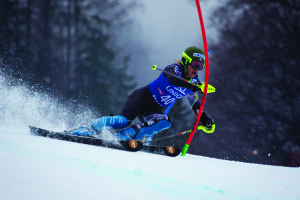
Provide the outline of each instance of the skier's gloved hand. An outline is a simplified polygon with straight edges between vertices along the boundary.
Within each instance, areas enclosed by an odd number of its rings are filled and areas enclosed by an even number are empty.
[[[200,87],[202,85],[193,85],[192,90],[192,92],[197,92],[202,93],[202,91]]]
[[[204,83],[200,83],[193,85],[192,90],[194,92],[198,91],[200,94],[204,93],[205,87],[205,83],[203,82]],[[212,85],[208,84],[207,87],[207,93],[214,93],[215,91],[215,89]]]
[[[206,129],[207,130],[211,130],[213,125],[215,124],[212,118],[211,120],[210,117],[206,122],[206,124],[204,125]]]
[[[203,125],[207,130],[211,130],[213,125],[214,125],[214,120],[207,116],[205,112],[203,112],[200,118],[200,120]]]

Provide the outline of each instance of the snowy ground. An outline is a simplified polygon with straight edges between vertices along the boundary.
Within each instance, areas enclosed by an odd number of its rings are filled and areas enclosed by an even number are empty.
[[[292,168],[243,163],[231,161],[227,161],[186,154],[185,158],[180,156],[174,158],[140,152],[129,152],[57,140],[29,135],[29,129],[22,127],[8,127],[0,126],[0,200],[19,199],[73,199],[152,199],[231,199],[260,199],[264,200],[287,199],[300,199],[300,168]]]
[[[62,200],[119,199],[141,199],[145,200],[162,199],[199,199],[203,200],[222,199],[234,200],[239,199],[283,200],[300,199],[300,168],[294,168],[260,165],[221,160],[187,154],[183,157],[179,156],[174,158],[142,152],[131,152],[62,141],[30,135],[28,125],[31,125],[51,130],[62,130],[67,129],[70,122],[77,124],[93,118],[93,113],[87,108],[81,107],[75,111],[44,94],[33,92],[25,86],[11,86],[6,84],[6,79],[0,75],[0,200],[18,200],[22,199],[39,200]]]

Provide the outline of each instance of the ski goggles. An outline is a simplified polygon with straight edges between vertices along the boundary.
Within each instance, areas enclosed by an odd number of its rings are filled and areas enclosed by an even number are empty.
[[[198,61],[196,60],[192,60],[190,64],[190,65],[193,69],[197,69],[202,70],[204,68],[205,64],[205,62]]]

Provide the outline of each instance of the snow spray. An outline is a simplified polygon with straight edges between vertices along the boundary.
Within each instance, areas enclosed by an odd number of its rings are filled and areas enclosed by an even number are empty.
[[[34,91],[34,89],[26,84],[7,76],[0,70],[0,126],[10,130],[17,130],[23,133],[25,129],[29,131],[29,125],[35,126],[55,131],[64,131],[74,127],[95,117],[94,113],[88,108],[82,105],[76,105],[71,103],[61,102],[57,99],[45,93]]]

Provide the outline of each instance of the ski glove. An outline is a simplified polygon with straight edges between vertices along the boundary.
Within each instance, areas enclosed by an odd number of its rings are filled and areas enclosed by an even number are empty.
[[[192,86],[192,91],[194,92],[198,91],[200,94],[204,93],[205,85],[204,83],[199,83],[201,84],[196,84]],[[212,85],[208,84],[207,87],[207,93],[214,93],[215,91],[215,89]]]
[[[200,120],[203,125],[207,130],[211,130],[213,125],[214,125],[214,122],[212,118],[211,120],[211,118],[207,116],[205,112],[202,112],[202,114],[200,118]]]
[[[193,85],[192,90],[192,92],[199,92],[201,95],[203,93],[200,87],[202,85]]]

